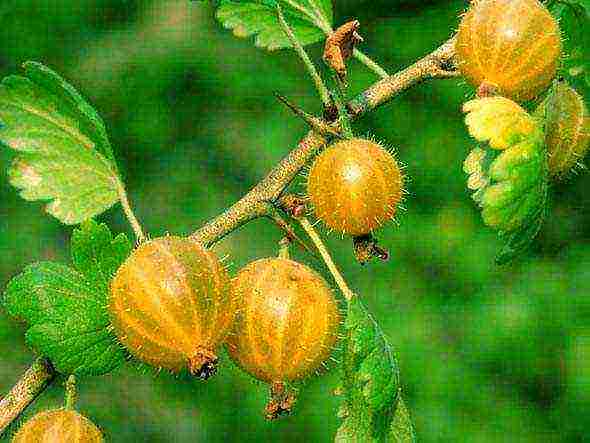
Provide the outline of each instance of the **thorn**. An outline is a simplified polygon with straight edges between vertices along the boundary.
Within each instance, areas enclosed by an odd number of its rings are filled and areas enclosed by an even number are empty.
[[[323,120],[308,113],[299,108],[290,102],[287,98],[276,92],[275,91],[275,95],[279,101],[280,101],[285,105],[296,115],[302,119],[313,129],[323,135],[335,137],[339,139],[343,139],[342,135]]]
[[[304,250],[310,254],[317,259],[319,258],[313,249],[310,248],[298,235],[294,230],[290,224],[280,216],[277,212],[273,212],[270,216],[275,222],[285,233],[288,240],[296,243]]]

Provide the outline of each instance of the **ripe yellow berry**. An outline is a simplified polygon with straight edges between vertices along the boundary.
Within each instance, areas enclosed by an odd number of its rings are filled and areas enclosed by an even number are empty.
[[[308,195],[317,217],[333,230],[355,236],[365,235],[392,219],[402,198],[403,188],[403,178],[400,168],[392,155],[378,144],[369,140],[357,138],[338,142],[329,147],[317,157],[310,171],[307,186]]]
[[[232,331],[227,340],[227,347],[232,360],[254,377],[272,385],[273,395],[282,395],[283,403],[290,404],[289,396],[284,394],[283,383],[301,379],[318,370],[329,356],[337,339],[340,321],[337,303],[331,290],[321,276],[306,266],[291,260],[282,258],[267,258],[250,263],[239,272],[233,283],[234,292],[243,302]]]
[[[112,281],[109,308],[112,324],[121,343],[138,359],[153,366],[178,372],[187,367],[193,375],[205,378],[215,373],[216,356],[215,349],[225,339],[235,316],[236,306],[231,294],[229,277],[217,258],[210,252],[197,243],[184,238],[169,236],[142,243],[123,264]]]
[[[23,425],[13,438],[12,443],[99,443],[103,442],[103,436],[99,429],[88,419],[74,410],[58,409],[39,413]]]
[[[548,163],[550,174],[554,176],[563,176],[581,161],[590,147],[590,117],[583,99],[575,90],[565,83],[556,83],[553,90],[540,106],[537,115],[544,119],[545,123],[546,144],[548,152]]]
[[[456,43],[456,52],[460,71],[474,86],[495,89],[498,94],[519,101],[532,99],[548,87],[556,73],[561,51],[560,31],[557,22],[551,15],[545,6],[537,0],[476,0],[464,16],[459,27]]]

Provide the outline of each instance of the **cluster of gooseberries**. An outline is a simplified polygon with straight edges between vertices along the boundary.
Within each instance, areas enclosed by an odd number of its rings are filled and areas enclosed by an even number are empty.
[[[283,256],[260,259],[246,265],[232,280],[218,258],[195,240],[175,236],[165,236],[141,243],[119,268],[111,283],[108,309],[113,329],[120,343],[138,360],[157,369],[166,369],[174,373],[187,372],[204,380],[215,374],[218,348],[224,344],[231,359],[248,374],[270,385],[270,400],[265,409],[265,416],[270,420],[290,411],[295,401],[290,384],[325,369],[338,339],[341,320],[338,303],[328,283],[311,268]],[[400,169],[392,154],[373,141],[355,138],[338,142],[327,149],[316,159],[309,175],[309,197],[319,218],[332,229],[353,235],[367,234],[393,217],[402,194],[402,177]],[[58,410],[36,415],[17,435],[17,441],[27,441],[32,432],[58,432],[76,435],[71,441],[100,441],[100,433],[86,418],[72,411]],[[319,192],[321,188],[330,189],[328,193]]]
[[[176,373],[187,371],[204,380],[215,373],[218,348],[224,344],[231,359],[253,377],[270,385],[271,399],[265,410],[267,417],[274,418],[290,410],[294,400],[289,384],[316,372],[325,365],[337,341],[340,321],[338,304],[329,285],[311,268],[284,257],[258,259],[241,269],[233,279],[213,253],[191,239],[169,236],[141,243],[120,268],[112,281],[108,309],[114,330],[121,344],[137,359],[156,368],[163,368]],[[560,32],[556,21],[538,0],[480,0],[474,2],[462,19],[456,38],[456,51],[458,66],[463,76],[476,87],[479,95],[499,95],[518,101],[532,100],[547,89],[556,75],[561,51]],[[355,237],[365,236],[395,217],[403,194],[403,174],[393,155],[376,142],[361,138],[350,138],[335,142],[320,154],[311,167],[307,181],[308,200],[316,215],[330,230]],[[588,113],[581,97],[567,85],[560,85],[542,102],[550,170],[554,176],[567,172],[587,150],[590,136]],[[60,409],[41,413],[29,421],[15,436],[15,442],[50,441],[94,442],[102,440],[100,432],[88,419],[71,410]]]
[[[558,22],[539,0],[476,0],[463,17],[456,38],[456,49],[457,63],[462,75],[476,87],[479,96],[498,95],[520,102],[534,99],[547,90],[556,77],[561,57],[561,37]],[[582,97],[566,83],[558,82],[537,109],[536,116],[544,122],[549,172],[554,177],[563,176],[579,163],[590,147],[590,119]]]
[[[271,386],[271,400],[266,409],[267,417],[273,418],[289,410],[294,398],[285,386],[324,368],[337,340],[340,322],[338,304],[330,287],[321,276],[307,266],[284,257],[259,259],[247,265],[232,279],[214,254],[191,239],[169,236],[145,242],[138,247],[119,269],[112,282],[108,308],[116,335],[128,351],[139,360],[157,368],[164,368],[177,373],[186,370],[204,380],[215,373],[218,347],[224,343],[231,359],[247,373]],[[376,143],[361,139],[352,139],[339,142],[329,148],[316,159],[309,176],[309,195],[319,218],[332,228],[344,233],[359,235],[365,234],[392,218],[401,197],[402,176],[399,167],[391,154]],[[322,195],[317,191],[322,187],[332,190]]]

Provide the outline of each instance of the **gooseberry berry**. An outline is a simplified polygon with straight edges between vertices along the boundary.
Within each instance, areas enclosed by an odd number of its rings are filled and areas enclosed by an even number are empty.
[[[337,304],[331,289],[320,275],[303,264],[284,258],[266,258],[250,263],[239,272],[233,282],[233,291],[242,301],[233,329],[227,340],[227,347],[230,357],[244,370],[257,379],[271,384],[271,392],[275,398],[267,407],[267,416],[272,419],[289,409],[290,398],[285,394],[284,383],[301,379],[317,371],[329,357],[338,336],[340,317]],[[280,397],[277,405],[276,396]]]
[[[215,349],[223,341],[233,322],[236,308],[230,289],[230,281],[225,269],[214,254],[195,242],[184,238],[169,236],[142,243],[118,270],[111,284],[111,292],[108,306],[113,327],[121,343],[138,359],[153,366],[178,372],[186,368],[194,375],[205,379],[214,373],[217,360]]]
[[[486,91],[495,90],[497,94],[520,101],[532,99],[549,86],[556,73],[561,50],[560,30],[557,23],[545,6],[537,0],[476,0],[462,18],[456,38],[456,54],[459,68],[464,77],[476,87]]]
[[[545,140],[548,153],[548,163],[549,171],[552,176],[563,176],[578,164],[586,154],[590,146],[590,117],[583,99],[578,93],[565,82],[557,82],[551,92],[539,107],[536,114],[545,120]]]
[[[354,236],[366,235],[393,218],[402,199],[403,187],[403,177],[399,166],[392,154],[377,143],[367,139],[355,138],[348,140],[340,141],[332,145],[319,155],[312,166],[308,176],[307,191],[317,217],[333,230]]]
[[[12,441],[14,443],[99,443],[103,442],[103,436],[99,429],[87,418],[73,410],[65,409],[56,409],[38,413],[23,425],[15,435]]]

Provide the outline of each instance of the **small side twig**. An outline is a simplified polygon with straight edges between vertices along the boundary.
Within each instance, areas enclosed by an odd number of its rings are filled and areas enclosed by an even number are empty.
[[[38,358],[13,387],[10,392],[0,400],[0,437],[6,429],[27,407],[51,382],[55,376],[55,372],[49,361],[44,358]]]
[[[342,136],[339,131],[331,126],[326,122],[322,119],[307,113],[293,104],[285,97],[275,92],[275,96],[296,115],[306,122],[310,127],[325,136],[329,136],[334,137],[341,138]]]

